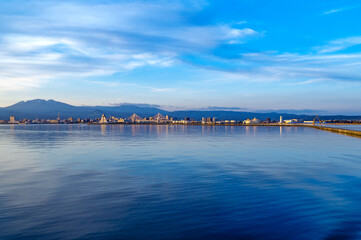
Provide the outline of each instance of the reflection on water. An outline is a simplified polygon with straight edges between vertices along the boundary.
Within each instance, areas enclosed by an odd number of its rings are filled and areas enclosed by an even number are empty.
[[[0,239],[361,239],[361,140],[310,128],[209,126],[111,125],[94,126],[80,125],[1,125],[0,133]]]
[[[361,131],[361,124],[324,124],[326,125],[322,125],[326,127],[339,128],[343,129],[352,130]]]

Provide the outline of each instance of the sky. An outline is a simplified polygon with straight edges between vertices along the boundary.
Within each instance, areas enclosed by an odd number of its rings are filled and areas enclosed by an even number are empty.
[[[67,1],[0,0],[0,108],[23,100],[38,99],[53,99],[75,105],[116,105],[122,103],[138,103],[157,104],[168,110],[211,108],[228,108],[246,110],[308,109],[335,114],[361,114],[361,2],[357,0],[236,0],[112,1],[105,0]]]

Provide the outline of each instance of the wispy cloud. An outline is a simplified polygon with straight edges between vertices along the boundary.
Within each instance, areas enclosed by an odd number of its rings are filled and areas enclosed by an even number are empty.
[[[210,107],[198,108],[194,108],[191,110],[204,111],[246,111],[247,109],[248,108],[236,107],[230,107],[214,106],[208,106]]]
[[[334,40],[323,46],[315,48],[317,49],[319,53],[328,53],[335,52],[346,49],[350,47],[356,46],[361,44],[361,36],[355,36],[357,37],[352,37]]]
[[[352,6],[348,7],[340,8],[329,10],[323,13],[325,15],[327,15],[340,12],[344,11],[349,10],[355,9],[361,7],[361,5],[355,5],[357,6]]]
[[[213,77],[206,79],[207,83],[212,84],[227,83],[232,84],[238,82],[260,83],[280,82],[286,85],[302,85],[333,81],[340,82],[357,82],[361,83],[361,75],[359,71],[360,66],[356,63],[361,63],[361,53],[357,54],[330,54],[326,55],[317,53],[315,54],[305,54],[289,53],[285,54],[255,53],[243,54],[238,63],[238,67],[223,69],[217,68],[213,68],[213,72],[218,72],[218,74],[213,74]],[[211,70],[211,66],[207,66],[206,70]],[[243,65],[247,65],[246,69],[242,68]],[[233,64],[236,60],[232,60]]]
[[[162,108],[162,106],[157,104],[153,104],[141,103],[129,103],[126,102],[122,103],[109,103],[106,105],[114,107],[119,106],[130,106],[128,105],[142,107],[159,108]]]
[[[173,92],[177,90],[178,89],[172,88],[166,88],[150,86],[142,84],[130,83],[126,83],[119,81],[97,81],[91,80],[93,81],[88,81],[91,83],[104,86],[107,87],[113,88],[114,87],[119,87],[119,86],[136,88],[141,89],[145,89],[149,91],[150,92],[158,93],[162,93]]]
[[[324,12],[324,15],[326,15],[339,12],[347,9],[343,8],[338,8],[340,9],[335,9]]]

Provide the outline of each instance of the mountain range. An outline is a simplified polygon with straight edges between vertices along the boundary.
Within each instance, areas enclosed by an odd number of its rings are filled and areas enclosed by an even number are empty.
[[[5,120],[9,119],[10,116],[15,116],[17,120],[25,118],[30,119],[56,119],[59,113],[61,118],[65,119],[70,117],[83,119],[88,118],[100,118],[103,113],[108,117],[112,116],[125,118],[130,116],[135,113],[142,117],[150,117],[160,113],[163,115],[168,115],[174,118],[182,119],[188,117],[199,121],[203,117],[216,117],[217,119],[242,120],[255,117],[261,120],[268,118],[272,120],[279,120],[280,116],[283,116],[283,119],[293,119],[312,120],[315,116],[315,114],[308,115],[304,114],[298,114],[283,112],[257,112],[235,111],[222,110],[206,111],[168,111],[152,106],[145,104],[121,104],[117,106],[75,106],[52,100],[34,99],[36,100],[22,101],[7,107],[0,108],[0,119]],[[350,116],[336,115],[334,116],[320,116],[326,119],[338,119],[361,120],[361,116]]]

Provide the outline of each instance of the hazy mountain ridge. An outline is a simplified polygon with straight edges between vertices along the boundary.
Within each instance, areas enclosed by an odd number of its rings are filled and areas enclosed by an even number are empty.
[[[127,104],[118,106],[74,106],[53,100],[49,100],[35,99],[36,100],[25,101],[27,102],[22,101],[13,105],[6,107],[0,109],[0,119],[9,119],[9,115],[14,115],[17,119],[26,118],[31,119],[40,118],[53,119],[57,118],[59,113],[61,118],[67,118],[71,117],[76,118],[94,118],[101,117],[102,114],[111,115],[119,117],[128,117],[134,113],[140,115],[153,116],[159,112],[163,114],[168,114],[168,112],[161,109],[156,108],[152,107],[141,107],[134,105]]]
[[[36,100],[22,101],[8,107],[0,108],[0,119],[7,120],[12,115],[19,119],[27,118],[32,119],[38,118],[41,119],[56,119],[59,113],[62,119],[71,117],[76,118],[99,118],[103,113],[107,116],[112,116],[125,118],[130,116],[135,113],[142,117],[151,117],[159,113],[180,119],[187,117],[197,120],[199,120],[203,117],[215,117],[219,119],[238,120],[242,120],[255,117],[261,120],[265,120],[267,118],[271,118],[271,120],[278,120],[281,115],[285,119],[297,118],[296,119],[310,120],[314,118],[314,115],[272,112],[259,112],[229,111],[225,110],[219,111],[166,111],[156,107],[153,105],[125,104],[121,104],[117,106],[75,106],[53,100],[49,100],[35,99]],[[324,116],[324,119],[356,119],[360,120],[361,116],[351,116],[335,115],[333,116]]]

